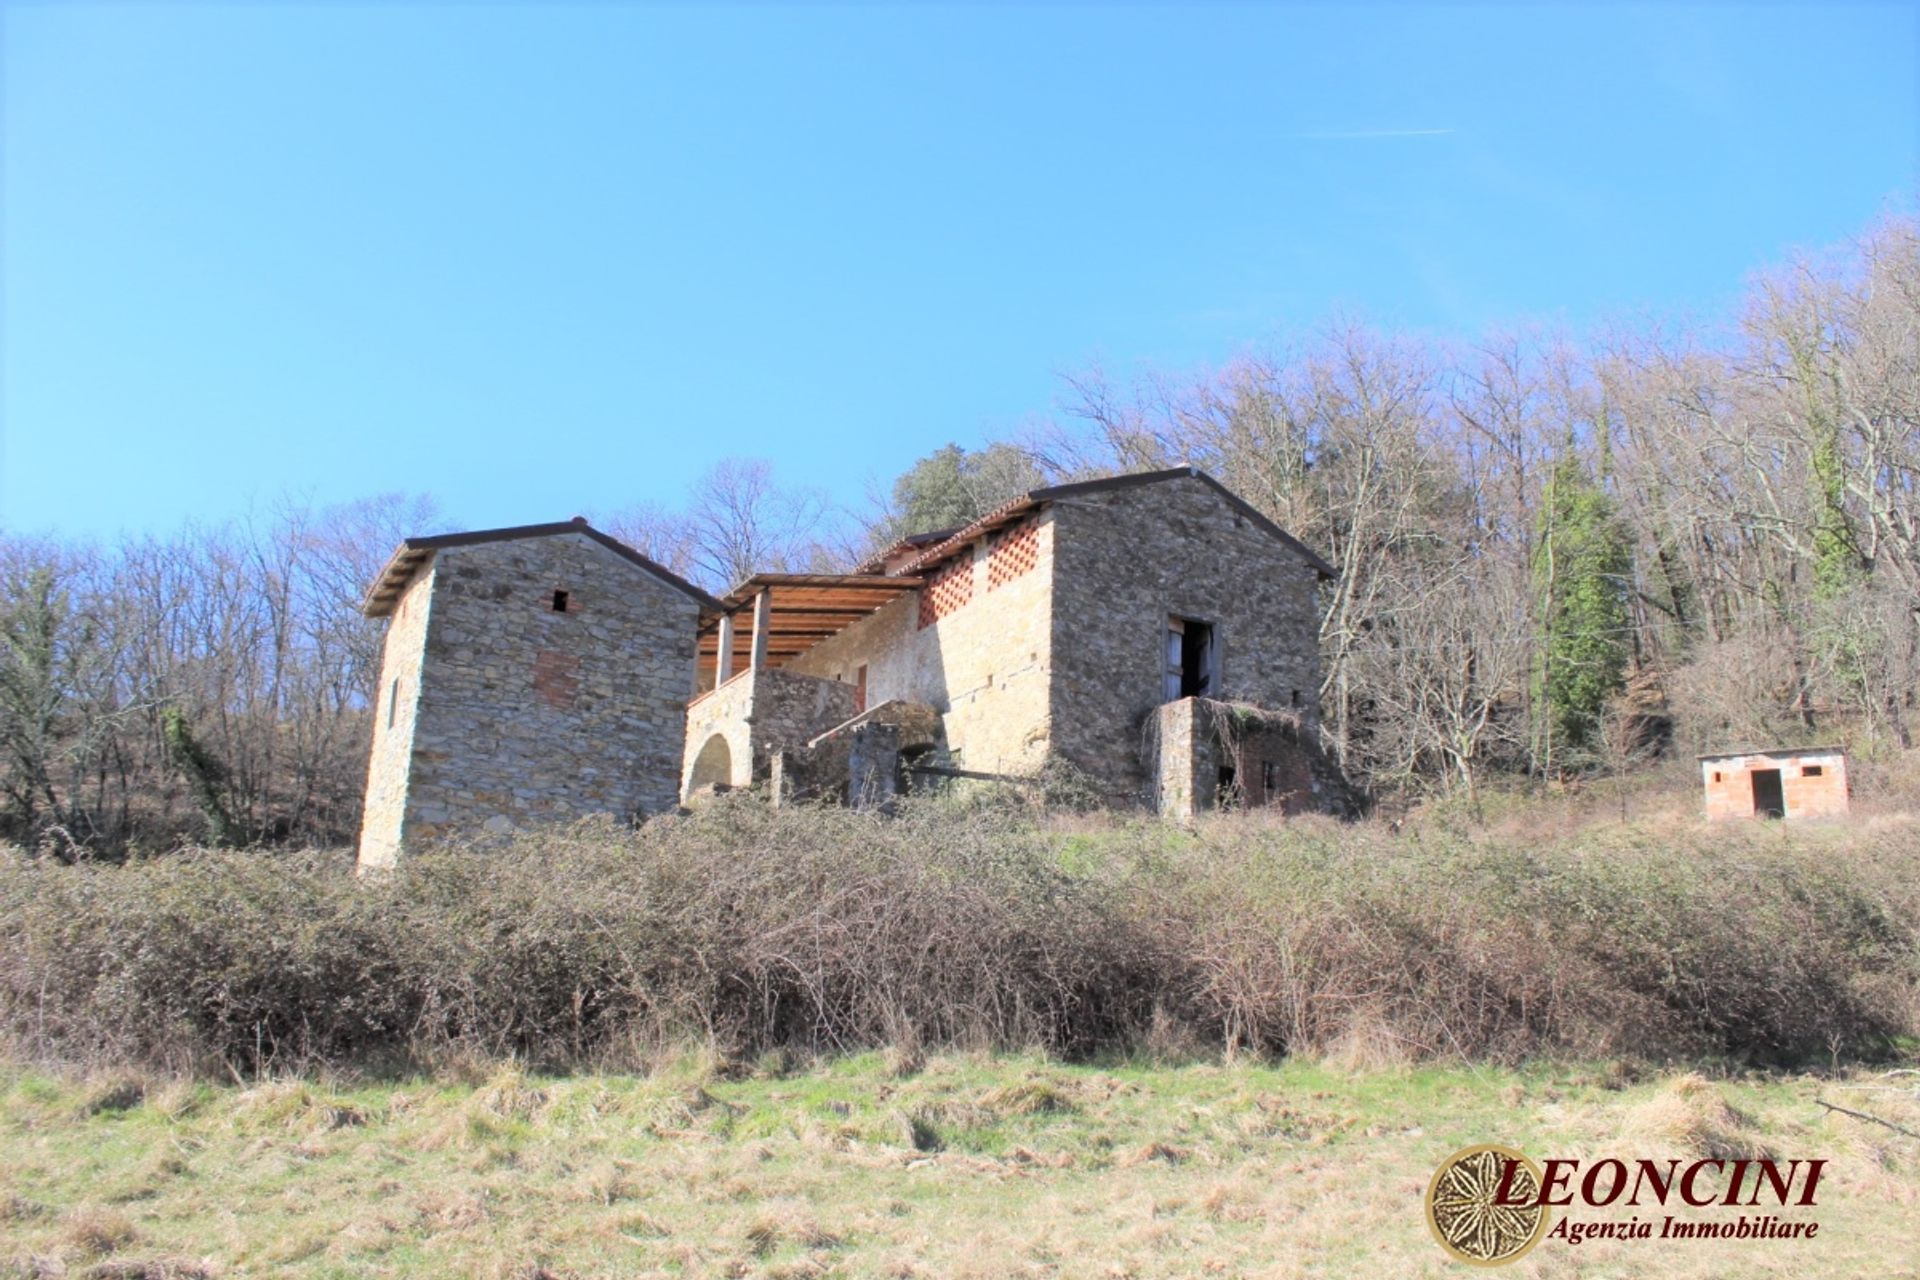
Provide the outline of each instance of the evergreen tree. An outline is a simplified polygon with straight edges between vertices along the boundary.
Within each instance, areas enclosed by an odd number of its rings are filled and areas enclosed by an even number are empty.
[[[884,539],[957,527],[970,522],[1013,497],[1045,483],[1043,477],[1025,450],[999,441],[975,452],[951,443],[921,459],[895,481],[892,494],[893,514],[880,531]]]
[[[220,847],[235,844],[235,826],[221,793],[227,774],[225,767],[193,734],[184,714],[175,707],[167,707],[162,712],[162,729],[173,763],[185,778],[206,825],[208,844]]]
[[[1631,563],[1630,542],[1611,498],[1571,451],[1551,471],[1534,568],[1545,625],[1538,682],[1545,708],[1548,745],[1542,757],[1550,763],[1597,747],[1607,701],[1622,688],[1630,649],[1629,579]]]

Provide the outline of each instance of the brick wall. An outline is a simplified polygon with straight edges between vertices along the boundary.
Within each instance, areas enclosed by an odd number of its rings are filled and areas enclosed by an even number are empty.
[[[1785,818],[1843,817],[1849,810],[1849,788],[1845,754],[1837,751],[1785,751],[1716,756],[1701,761],[1704,814],[1710,820],[1755,816],[1754,772],[1772,770],[1779,771]]]

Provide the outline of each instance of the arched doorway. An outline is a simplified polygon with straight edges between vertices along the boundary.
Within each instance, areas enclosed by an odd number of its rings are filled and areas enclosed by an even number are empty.
[[[687,790],[689,796],[705,788],[728,788],[732,782],[731,749],[723,734],[715,733],[705,743],[695,757],[689,776]]]

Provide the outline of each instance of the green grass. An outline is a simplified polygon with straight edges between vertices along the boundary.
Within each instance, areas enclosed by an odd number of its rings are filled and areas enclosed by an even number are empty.
[[[531,1078],[507,1068],[464,1085],[428,1080],[374,1086],[285,1080],[250,1086],[0,1071],[0,1274],[392,1276],[1035,1276],[1454,1275],[1425,1230],[1420,1197],[1438,1159],[1471,1142],[1504,1140],[1536,1156],[1689,1155],[1714,1142],[1834,1161],[1816,1215],[1822,1236],[1789,1246],[1713,1242],[1661,1254],[1642,1244],[1548,1242],[1506,1275],[1920,1275],[1920,1141],[1824,1112],[1816,1095],[1920,1129],[1920,1100],[1911,1075],[1648,1077],[1615,1066],[1350,1070],[1320,1062],[1069,1065],[1038,1057],[858,1055],[788,1069],[777,1053],[749,1065],[680,1058],[649,1074]]]

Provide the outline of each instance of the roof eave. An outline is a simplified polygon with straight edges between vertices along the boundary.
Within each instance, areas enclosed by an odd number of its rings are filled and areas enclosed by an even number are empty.
[[[960,529],[903,566],[902,573],[922,573],[993,528],[1046,503],[1062,499],[1127,489],[1182,478],[1199,479],[1226,499],[1237,511],[1299,555],[1324,583],[1337,580],[1340,574],[1330,563],[1201,468],[1188,466],[1064,484],[1032,490],[1011,500]]]
[[[361,608],[366,617],[388,617],[418,570],[441,549],[571,533],[584,535],[655,578],[693,598],[703,611],[722,609],[721,603],[710,594],[612,536],[592,527],[582,517],[568,521],[509,527],[450,534],[410,537],[403,540],[370,586]]]

